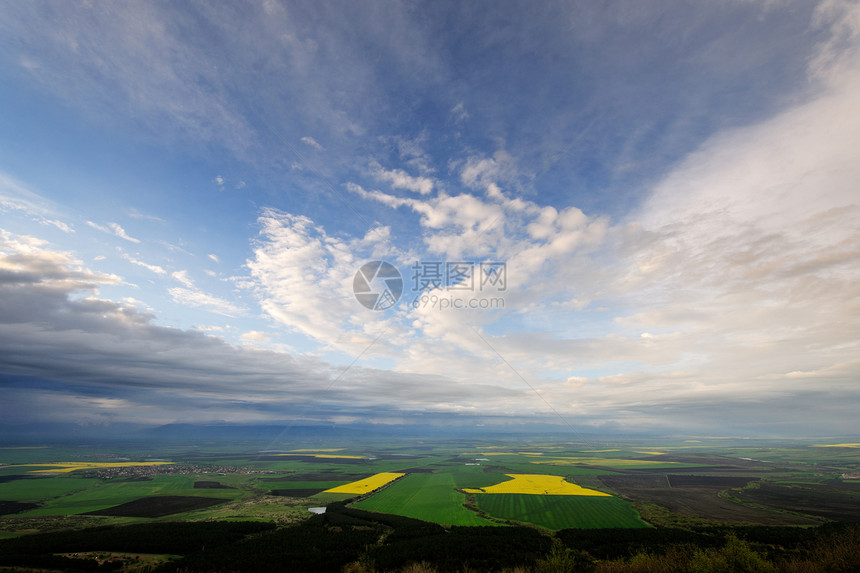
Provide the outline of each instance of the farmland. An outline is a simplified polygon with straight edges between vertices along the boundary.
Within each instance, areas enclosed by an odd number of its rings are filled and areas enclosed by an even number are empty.
[[[563,477],[538,474],[506,474],[510,480],[491,486],[474,489],[463,489],[468,493],[491,494],[528,494],[543,495],[608,496],[606,493],[581,487],[581,486],[565,481]]]
[[[374,475],[364,479],[327,489],[324,493],[366,494],[375,490],[405,475],[401,473],[383,472]]]
[[[504,525],[519,522],[548,529],[718,524],[816,525],[829,520],[860,520],[860,480],[851,479],[860,469],[855,440],[767,441],[677,438],[658,440],[587,442],[553,439],[525,441],[505,440],[428,440],[288,442],[279,444],[246,442],[159,446],[136,444],[100,449],[59,446],[0,450],[0,510],[0,537],[96,524],[121,524],[175,519],[190,520],[224,519],[273,522],[284,525],[310,519],[309,508],[347,501],[356,509],[408,517],[444,525]]]
[[[434,474],[414,473],[392,485],[368,499],[355,504],[356,508],[399,515],[449,525],[494,525],[490,521],[483,519],[475,513],[464,508],[463,504],[466,500],[465,495],[456,491],[454,480],[451,474],[440,473]]]
[[[628,502],[612,496],[601,497],[593,496],[509,494],[477,495],[477,507],[489,515],[502,519],[530,523],[554,530],[569,528],[648,527]]]

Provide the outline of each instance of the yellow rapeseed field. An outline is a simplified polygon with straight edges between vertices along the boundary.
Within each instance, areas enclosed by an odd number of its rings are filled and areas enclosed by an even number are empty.
[[[164,465],[172,464],[173,462],[156,461],[158,462],[79,462],[57,463],[21,464],[14,467],[47,467],[51,469],[31,470],[30,473],[66,473],[78,470],[129,467]]]
[[[333,493],[362,494],[367,493],[377,489],[390,482],[406,474],[402,473],[382,472],[364,479],[326,490],[322,493]]]
[[[552,495],[606,496],[611,495],[598,491],[584,488],[578,485],[567,482],[560,476],[534,474],[505,474],[514,479],[495,485],[478,489],[464,489],[463,491],[470,493],[481,493],[496,494],[500,493],[521,494]]]
[[[832,447],[855,448],[860,448],[860,443],[842,443],[838,444],[818,444],[812,446],[814,447]]]

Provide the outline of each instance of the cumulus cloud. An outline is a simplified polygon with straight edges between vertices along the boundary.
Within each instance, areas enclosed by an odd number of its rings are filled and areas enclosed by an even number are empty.
[[[387,170],[377,163],[371,166],[371,173],[377,180],[386,182],[390,184],[392,188],[399,189],[404,189],[424,195],[427,195],[432,192],[434,185],[433,179],[421,176],[416,177],[410,175],[404,171],[399,169]]]
[[[356,309],[352,291],[353,277],[361,261],[359,253],[372,254],[374,246],[384,239],[386,232],[372,231],[364,238],[351,241],[344,241],[328,235],[307,217],[285,213],[274,209],[265,209],[259,218],[261,238],[254,250],[254,257],[246,262],[263,310],[289,328],[310,336],[316,340],[335,345],[350,338],[344,331],[345,318],[353,315]]]

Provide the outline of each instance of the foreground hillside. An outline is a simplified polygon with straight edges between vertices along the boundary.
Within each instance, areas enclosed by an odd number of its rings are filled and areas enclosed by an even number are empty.
[[[0,541],[0,566],[9,570],[64,571],[212,572],[217,571],[256,572],[282,571],[301,572],[476,572],[516,571],[520,573],[579,572],[756,572],[785,571],[803,573],[860,571],[860,524],[831,524],[812,529],[772,526],[623,529],[567,529],[552,533],[532,527],[444,527],[425,521],[352,509],[341,502],[330,505],[328,511],[297,525],[279,528],[272,524],[249,522],[152,523],[33,535]]]

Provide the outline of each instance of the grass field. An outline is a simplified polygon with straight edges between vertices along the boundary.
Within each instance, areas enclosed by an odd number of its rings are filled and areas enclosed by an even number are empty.
[[[88,489],[99,481],[95,479],[91,479],[67,477],[48,477],[48,478],[16,480],[0,484],[0,499],[8,501],[19,501],[36,502],[67,494],[75,491]]]
[[[411,474],[368,499],[354,505],[356,508],[393,514],[420,519],[446,525],[496,525],[464,507],[465,495],[456,491],[454,477],[448,473],[438,473],[434,474]]]
[[[349,481],[291,481],[286,480],[282,481],[260,482],[257,487],[273,490],[278,489],[313,489],[328,490],[349,484]]]
[[[569,528],[648,527],[628,502],[615,497],[592,496],[507,494],[476,495],[478,508],[490,515],[498,518],[531,523],[553,530]]]
[[[97,482],[87,489],[68,495],[57,497],[47,502],[40,508],[18,514],[21,517],[80,514],[112,507],[144,497],[155,495],[169,495],[229,498],[234,499],[242,495],[242,490],[224,489],[194,489],[193,484],[196,479],[191,476],[161,475],[149,481],[133,482],[113,482],[105,483]],[[63,481],[72,481],[69,477]],[[65,478],[55,478],[59,481]],[[42,480],[27,480],[37,482]]]

